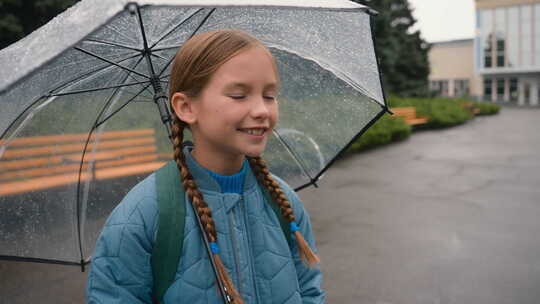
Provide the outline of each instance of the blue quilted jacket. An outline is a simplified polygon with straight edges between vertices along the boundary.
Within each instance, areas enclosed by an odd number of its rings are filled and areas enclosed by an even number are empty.
[[[184,148],[187,164],[212,212],[216,225],[221,258],[236,287],[246,303],[278,303],[282,304],[305,303],[325,303],[325,294],[321,288],[322,274],[319,268],[308,268],[300,259],[295,241],[291,251],[281,228],[278,218],[272,209],[264,200],[261,191],[251,170],[246,171],[243,195],[233,193],[221,193],[219,185],[190,155],[188,148]],[[151,251],[155,240],[158,223],[158,213],[155,183],[155,174],[151,174],[132,189],[110,215],[98,239],[89,274],[87,288],[87,303],[151,303],[152,289]],[[223,303],[217,289],[213,272],[192,208],[187,208],[184,235],[183,251],[174,282],[165,293],[162,303],[190,303]],[[309,217],[297,195],[285,182],[274,176],[279,183],[292,204],[299,227],[312,249],[316,250]]]

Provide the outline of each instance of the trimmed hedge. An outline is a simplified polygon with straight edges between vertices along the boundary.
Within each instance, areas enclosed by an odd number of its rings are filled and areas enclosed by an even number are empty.
[[[442,128],[462,124],[474,117],[473,111],[479,108],[479,112],[475,115],[489,115],[496,114],[501,110],[499,105],[487,102],[477,102],[465,99],[433,98],[402,98],[391,96],[388,100],[389,107],[415,107],[418,116],[423,116],[428,117],[428,123],[419,127],[423,129],[436,128]],[[410,136],[412,129],[402,118],[392,116],[385,114],[358,139],[348,148],[347,153],[352,153],[361,151],[396,141],[403,140]]]
[[[411,128],[402,118],[398,118],[385,114],[358,139],[351,145],[347,151],[349,153],[357,152],[396,141],[403,140],[409,137],[411,133]]]
[[[390,97],[389,100],[390,107],[415,107],[418,116],[428,116],[428,123],[421,128],[438,128],[447,127],[464,123],[468,120],[472,119],[473,115],[470,110],[466,109],[461,101],[455,99],[441,98],[424,99],[420,98],[404,98]]]
[[[491,115],[498,114],[500,110],[500,105],[488,102],[473,102],[473,103],[476,107],[480,109],[480,112],[476,115]]]

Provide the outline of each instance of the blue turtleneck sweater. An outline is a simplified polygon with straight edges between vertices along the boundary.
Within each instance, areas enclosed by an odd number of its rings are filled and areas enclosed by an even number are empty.
[[[241,170],[233,175],[226,176],[218,174],[208,169],[204,168],[219,184],[221,188],[221,193],[234,193],[241,194],[243,191],[244,181],[247,168],[249,166],[247,158],[245,159],[242,166]]]

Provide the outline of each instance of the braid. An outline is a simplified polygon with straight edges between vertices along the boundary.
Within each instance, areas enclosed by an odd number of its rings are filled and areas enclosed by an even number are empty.
[[[187,166],[185,157],[182,150],[183,132],[186,124],[179,119],[177,115],[173,114],[172,131],[174,150],[174,159],[181,175],[183,186],[199,217],[204,228],[208,241],[217,243],[217,234],[211,210],[205,201],[201,193],[198,189],[193,177],[189,171]],[[218,275],[226,288],[232,297],[232,304],[242,304],[244,303],[240,295],[234,286],[220,258],[219,253],[214,253],[213,258],[217,269]]]
[[[249,158],[250,165],[259,183],[266,187],[266,188],[271,195],[274,202],[278,205],[283,216],[289,223],[295,222],[295,218],[291,204],[277,182],[272,178],[264,160],[260,157]],[[308,245],[300,231],[296,231],[294,232],[299,250],[300,255],[303,261],[307,263],[311,268],[320,262],[320,260]]]

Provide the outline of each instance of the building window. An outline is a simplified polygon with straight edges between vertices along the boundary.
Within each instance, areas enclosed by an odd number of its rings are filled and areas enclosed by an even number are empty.
[[[504,100],[505,83],[505,79],[503,78],[498,78],[496,82],[497,101],[501,101]]]
[[[487,9],[485,10],[481,10],[479,16],[480,22],[479,26],[480,30],[480,40],[479,51],[482,58],[481,62],[484,68],[488,68],[492,67],[493,51],[492,43],[493,39],[493,10]]]
[[[525,103],[529,103],[530,101],[530,95],[531,88],[530,83],[526,82],[524,84],[524,99]]]
[[[449,87],[448,80],[434,80],[430,82],[430,87],[431,91],[440,96],[448,96],[449,91],[448,90]]]
[[[487,100],[491,100],[492,98],[492,79],[488,78],[486,78],[483,83],[484,85],[484,99]]]
[[[520,39],[521,43],[521,66],[530,66],[532,63],[532,30],[531,32],[532,26],[532,5],[520,5],[520,13],[521,35]]]
[[[454,82],[454,95],[457,96],[464,96],[469,95],[469,80],[467,79],[456,79]]]
[[[518,60],[519,48],[519,23],[520,25],[519,16],[519,8],[516,6],[508,8],[508,26],[507,45],[506,56],[509,58],[507,63],[509,67],[517,66],[519,62]]]
[[[512,101],[514,102],[518,100],[518,79],[516,78],[510,78],[509,85],[509,89],[510,101]]]
[[[492,34],[488,35],[487,39],[484,44],[484,66],[485,68],[489,68],[492,67]]]
[[[445,80],[441,81],[441,95],[444,96],[448,96],[449,94],[449,82],[448,80]]]
[[[440,86],[440,82],[438,81],[430,81],[430,90],[435,94],[440,95],[440,90],[441,90]]]
[[[505,65],[505,42],[504,38],[500,38],[498,37],[496,41],[497,49],[497,67],[504,67]]]
[[[507,34],[506,25],[506,8],[497,8],[495,11],[495,30],[496,36],[495,34],[496,67],[505,67],[505,52],[506,48],[505,46]]]

